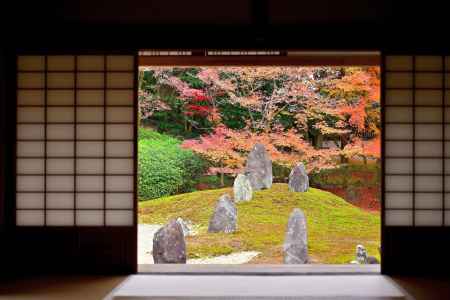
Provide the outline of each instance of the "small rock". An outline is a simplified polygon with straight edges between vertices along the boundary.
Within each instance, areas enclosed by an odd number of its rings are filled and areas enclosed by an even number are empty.
[[[236,203],[244,201],[248,201],[251,200],[253,190],[250,182],[246,175],[242,174],[240,174],[235,178],[233,188],[234,196],[234,200]]]
[[[237,230],[237,210],[235,204],[231,198],[228,194],[224,194],[218,200],[213,214],[209,222],[208,232],[220,232],[231,233]]]
[[[304,163],[298,163],[291,171],[289,177],[289,183],[288,185],[290,190],[294,192],[304,192],[308,191],[309,187],[309,179],[305,168],[303,164]]]
[[[153,255],[154,263],[157,264],[182,263],[186,263],[186,245],[184,237],[183,230],[180,224],[176,220],[172,220],[156,232],[153,239]]]
[[[193,235],[192,229],[192,225],[189,221],[185,220],[184,220],[180,217],[179,216],[176,220],[179,225],[181,226],[183,233],[184,237]]]
[[[251,184],[253,190],[269,189],[272,185],[273,180],[272,167],[272,162],[269,155],[266,150],[263,144],[257,143],[249,154],[247,160],[245,170],[245,174],[249,180]]]
[[[367,251],[363,245],[357,245],[356,250],[356,261],[360,264],[379,264],[379,262],[377,258],[373,256],[369,256],[367,252]]]
[[[305,264],[309,262],[307,240],[307,234],[306,219],[303,212],[299,208],[294,209],[289,218],[287,228],[284,245],[283,244],[284,258],[284,264]]]

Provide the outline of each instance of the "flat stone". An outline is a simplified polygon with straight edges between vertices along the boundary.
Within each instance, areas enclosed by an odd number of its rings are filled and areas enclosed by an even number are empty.
[[[157,231],[154,236],[153,241],[153,258],[155,264],[186,263],[186,245],[182,227],[180,225],[176,220],[171,220],[164,226]]]
[[[306,219],[303,212],[299,208],[294,209],[289,218],[286,232],[285,241],[283,246],[284,256],[284,264],[305,264],[309,262],[307,240],[307,234]]]
[[[272,167],[272,161],[263,144],[257,143],[253,148],[249,154],[247,160],[245,170],[245,174],[249,180],[253,189],[254,190],[269,189],[272,185],[273,180]]]
[[[246,201],[252,200],[252,196],[253,190],[250,182],[246,175],[242,174],[238,174],[234,181],[233,189],[234,195],[234,200],[236,203]]]
[[[309,187],[309,178],[303,163],[298,163],[291,171],[289,177],[289,183],[288,185],[290,190],[294,192],[304,192],[308,191]]]
[[[237,230],[237,210],[235,204],[231,198],[228,194],[224,194],[218,200],[212,216],[209,222],[208,232],[218,232],[231,233]]]

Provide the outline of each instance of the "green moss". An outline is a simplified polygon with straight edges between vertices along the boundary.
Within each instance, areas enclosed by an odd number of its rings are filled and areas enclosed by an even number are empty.
[[[217,200],[224,193],[232,194],[231,188],[195,192],[140,202],[139,222],[144,223],[164,223],[171,219],[179,216],[189,220],[200,226],[199,235],[187,238],[189,258],[221,255],[239,251],[260,251],[261,255],[251,263],[282,263],[282,246],[288,218],[292,210],[297,207],[303,210],[307,219],[308,230],[309,252],[314,262],[319,263],[347,263],[354,259],[356,244],[364,244],[370,254],[379,258],[378,249],[380,242],[380,219],[378,215],[364,211],[351,205],[343,199],[331,193],[312,188],[306,193],[294,193],[289,191],[286,184],[274,184],[272,188],[268,190],[256,191],[251,201],[237,204],[238,210],[238,231],[232,234],[215,234],[207,233],[207,226]]]

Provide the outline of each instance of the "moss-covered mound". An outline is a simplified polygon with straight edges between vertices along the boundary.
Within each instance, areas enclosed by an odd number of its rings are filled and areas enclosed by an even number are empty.
[[[226,192],[232,195],[232,190],[228,188],[189,193],[140,202],[139,207],[139,219],[140,223],[161,224],[172,218],[180,217],[190,220],[195,224],[200,226],[198,235],[187,238],[188,252],[189,258],[221,255],[241,251],[258,251],[262,253],[250,263],[258,263],[273,264],[282,263],[282,246],[288,217],[293,208],[300,207],[307,217],[309,248],[310,256],[314,263],[325,263],[334,264],[347,263],[354,259],[356,244],[363,244],[367,249],[370,255],[374,255],[379,258],[378,248],[380,244],[380,217],[376,214],[370,213],[353,206],[341,198],[328,192],[311,188],[307,193],[294,193],[289,191],[286,184],[274,184],[271,189],[255,192],[252,201],[238,204],[238,231],[232,234],[207,233],[208,222],[218,197]]]

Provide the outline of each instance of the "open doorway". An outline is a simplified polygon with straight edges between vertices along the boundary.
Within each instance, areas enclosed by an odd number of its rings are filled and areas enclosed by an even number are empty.
[[[149,57],[140,60],[139,81],[138,193],[139,197],[138,220],[138,263],[238,264],[376,264],[380,262],[381,145],[380,64],[346,60],[308,59],[303,63],[274,63],[270,56],[278,53],[265,53],[269,59],[239,59],[179,56],[173,59],[167,51],[167,57]],[[255,51],[249,57],[259,56]]]

